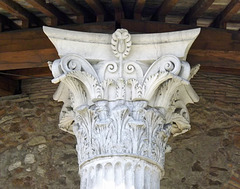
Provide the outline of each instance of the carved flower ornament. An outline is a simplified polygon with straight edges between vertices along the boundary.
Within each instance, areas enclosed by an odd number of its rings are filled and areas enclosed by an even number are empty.
[[[125,29],[117,29],[113,34],[112,36],[111,45],[113,52],[116,57],[118,57],[122,56],[123,58],[127,57],[131,49],[131,37],[127,30]]]

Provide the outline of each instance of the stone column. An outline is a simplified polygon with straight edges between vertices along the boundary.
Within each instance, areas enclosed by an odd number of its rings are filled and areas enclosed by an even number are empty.
[[[57,49],[60,59],[48,63],[54,78],[51,82],[60,84],[54,96],[55,100],[64,102],[60,115],[59,128],[75,135],[77,140],[76,150],[78,154],[79,170],[81,181],[80,189],[113,189],[160,189],[160,180],[164,174],[165,153],[171,148],[166,144],[171,134],[175,136],[187,132],[190,128],[190,118],[185,104],[198,101],[198,97],[192,88],[189,81],[198,70],[199,65],[190,70],[190,65],[185,61],[188,50],[199,33],[199,29],[159,34],[140,34],[130,35],[126,29],[119,29],[111,35],[107,34],[76,32],[44,27],[44,31]]]

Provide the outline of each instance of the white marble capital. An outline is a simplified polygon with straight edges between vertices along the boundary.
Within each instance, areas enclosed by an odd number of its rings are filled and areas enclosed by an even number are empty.
[[[59,128],[75,135],[77,140],[76,148],[78,153],[79,171],[81,178],[81,188],[93,189],[102,188],[115,188],[138,189],[145,188],[160,189],[160,180],[164,173],[165,152],[168,148],[167,141],[171,134],[175,136],[186,132],[191,129],[189,114],[185,104],[198,102],[198,96],[190,85],[190,79],[198,72],[199,66],[190,69],[190,65],[186,60],[188,50],[200,31],[199,29],[157,34],[136,34],[130,35],[126,29],[119,29],[111,35],[94,33],[77,32],[44,27],[44,31],[55,46],[61,59],[48,63],[53,75],[52,83],[60,83],[58,89],[54,95],[54,99],[65,103],[60,114]]]

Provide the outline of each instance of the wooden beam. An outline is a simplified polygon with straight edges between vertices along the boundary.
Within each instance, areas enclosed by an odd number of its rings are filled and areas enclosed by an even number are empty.
[[[10,78],[15,80],[19,80],[31,78],[39,78],[52,77],[52,74],[49,68],[50,67],[40,67],[38,68],[31,68],[23,69],[9,70],[2,72],[0,70],[0,74],[3,73],[7,75],[9,79]]]
[[[147,0],[137,0],[135,4],[134,13],[134,19],[141,20],[142,18],[142,12],[144,8],[146,1]]]
[[[214,0],[198,0],[198,2],[191,8],[190,9],[184,17],[180,23],[182,24],[186,24],[197,25],[197,20],[209,7],[213,4]]]
[[[52,61],[58,58],[56,50],[48,39],[43,33],[41,28],[35,28],[37,29],[20,30],[0,33],[0,70],[27,69],[40,67],[38,68],[48,67],[47,62],[48,60]],[[203,69],[210,72],[228,73],[232,71],[234,73],[240,73],[240,33],[236,31],[231,31],[213,28],[202,28],[201,33],[192,46],[189,52],[187,60],[193,65],[200,63]],[[195,28],[194,26],[186,25],[179,25],[147,21],[121,20],[121,27],[127,29],[131,32],[147,33],[164,32],[176,31]],[[97,23],[77,25],[72,25],[64,26],[64,28],[78,31],[82,31],[111,33],[115,31],[115,22],[110,22],[108,23]]]
[[[224,51],[234,51],[239,52],[240,50],[240,33],[237,31],[225,30],[213,28],[201,28],[201,31],[199,36],[198,36],[191,49],[200,49]],[[128,29],[129,31],[143,33],[150,33],[178,31],[182,30],[193,29],[197,27],[195,26],[190,25],[172,24],[152,21],[140,21],[128,20],[126,19],[121,21],[121,27],[124,28]]]
[[[74,22],[69,18],[62,12],[56,8],[53,4],[48,4],[44,1],[40,0],[26,0],[27,2],[47,16],[51,18],[51,26],[55,26],[58,25],[58,20],[60,23],[61,24],[69,24]]]
[[[222,74],[238,75],[239,77],[240,73],[240,69],[236,69],[226,68],[219,67],[205,66],[201,66],[200,69],[200,71],[205,72],[215,73]]]
[[[3,15],[0,15],[0,23],[1,23],[3,28],[2,28],[4,31],[4,25],[5,25],[14,30],[16,29],[20,29],[20,27],[15,23],[7,17]]]
[[[226,23],[231,19],[233,15],[237,13],[240,9],[240,0],[231,0],[231,1],[227,6],[215,19],[210,26],[212,27],[219,28],[223,28],[225,29],[226,27]]]
[[[99,0],[85,0],[86,2],[93,10],[94,11],[97,18],[98,19],[95,21],[99,22],[103,22],[104,20],[105,15],[106,17],[106,13],[102,5]]]
[[[0,96],[2,96],[13,95],[18,93],[20,87],[19,86],[19,82],[16,80],[11,79],[3,75],[0,75]]]
[[[230,51],[212,50],[196,49],[192,48],[191,50],[190,48],[189,54],[187,60],[191,64],[193,65],[200,64],[203,69],[207,70],[206,68],[210,68],[213,70],[209,70],[209,71],[213,72],[216,68],[216,71],[219,71],[221,69],[222,72],[226,73],[228,73],[223,71],[225,70],[229,72],[230,69],[233,73],[237,72],[240,73],[240,51],[236,52],[237,51]]]
[[[46,67],[47,65],[47,61],[57,59],[57,53],[55,49],[53,48],[48,48],[46,49],[28,50],[22,51],[8,52],[0,53],[0,61],[1,67],[0,65],[0,70],[19,69],[27,68],[40,67]]]
[[[122,5],[121,0],[112,0],[112,2],[115,12],[115,21],[118,23],[120,23],[120,20],[125,18],[125,17]]]
[[[22,20],[22,28],[28,28],[29,26],[29,24],[34,23],[38,25],[38,26],[42,26],[44,23],[37,17],[22,7],[17,3],[11,0],[1,0],[0,3],[0,7],[2,8],[11,14],[17,17]]]
[[[77,1],[71,0],[56,0],[58,3],[63,5],[67,8],[71,10],[74,14],[75,15],[77,16],[76,23],[84,23],[84,18],[87,22],[88,20],[88,19],[93,17],[91,13],[89,13],[77,3],[75,2]]]
[[[0,33],[0,70],[7,70],[20,69],[40,67],[47,67],[47,61],[52,61],[58,58],[57,52],[52,44],[44,33],[43,34],[42,28],[35,28],[33,29],[23,30],[19,30],[8,32],[4,32]],[[106,33],[107,32],[111,33],[115,31],[115,22],[110,22],[102,23],[93,23],[77,25],[71,25],[61,26],[61,28],[74,30],[79,31],[102,32]]]
[[[159,21],[163,21],[164,23],[166,15],[170,12],[177,3],[180,0],[164,0],[162,4],[161,4],[157,10],[153,15],[151,19],[152,20]]]
[[[225,69],[240,73],[240,33],[236,31],[223,30],[211,28],[202,28],[200,34],[196,40],[193,44],[189,52],[187,61],[192,65],[199,64],[203,67],[208,67],[213,69],[218,68],[217,70],[223,74]],[[149,33],[166,32],[184,30],[189,29],[193,29],[195,26],[185,25],[180,25],[163,23],[159,22],[141,21],[126,20],[122,20],[121,27],[133,32],[145,33]]]

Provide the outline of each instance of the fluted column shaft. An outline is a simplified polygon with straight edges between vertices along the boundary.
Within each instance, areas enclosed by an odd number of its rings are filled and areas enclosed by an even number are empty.
[[[103,157],[94,159],[87,162],[80,167],[81,184],[80,187],[82,189],[160,189],[160,185],[161,171],[159,167],[152,163],[145,160],[134,157],[124,156],[114,156],[110,157]]]

